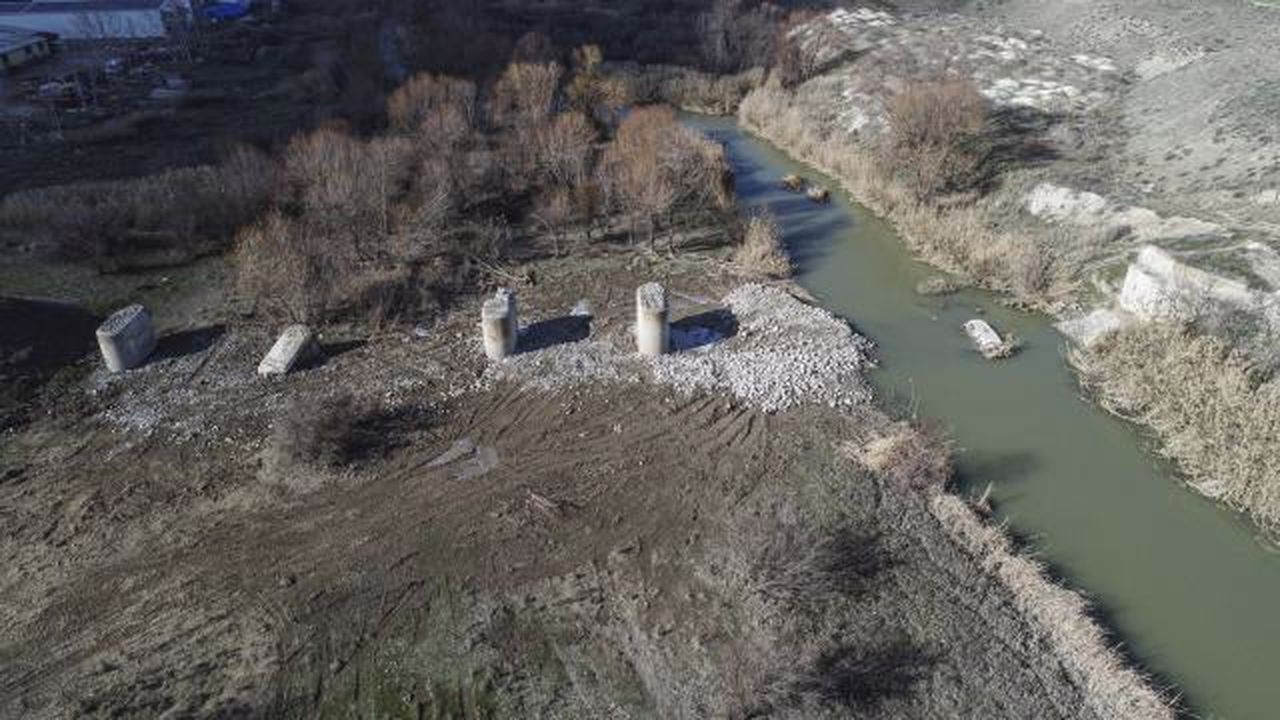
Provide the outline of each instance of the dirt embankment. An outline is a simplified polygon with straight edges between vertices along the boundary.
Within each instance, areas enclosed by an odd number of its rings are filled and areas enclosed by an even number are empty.
[[[460,307],[421,333],[395,332],[359,344],[327,339],[324,361],[279,382],[260,380],[252,370],[272,339],[244,328],[183,335],[147,367],[113,378],[84,357],[78,380],[46,390],[38,400],[50,411],[2,437],[0,622],[9,629],[0,648],[0,713],[27,717],[201,715],[446,717],[779,715],[909,717],[1165,717],[1169,712],[1135,674],[1122,668],[1083,613],[1080,598],[1050,584],[956,499],[941,493],[946,449],[876,410],[861,380],[868,345],[843,323],[776,288],[740,286],[720,259],[699,254],[649,261],[629,253],[538,263],[538,286],[521,288],[522,352],[498,368],[482,361],[473,306]],[[340,466],[302,467],[281,459],[275,427],[297,398],[354,394],[362,440]],[[677,354],[647,362],[630,354],[631,287],[653,278],[670,287]]]

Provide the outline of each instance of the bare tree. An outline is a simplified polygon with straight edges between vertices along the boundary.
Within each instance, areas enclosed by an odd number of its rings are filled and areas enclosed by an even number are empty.
[[[424,125],[441,122],[441,118],[449,118],[448,122],[473,130],[479,126],[479,112],[476,87],[472,82],[451,77],[422,73],[412,77],[404,83],[388,98],[387,107],[388,119],[393,130],[403,133],[422,133]]]
[[[509,65],[492,90],[489,103],[491,117],[500,124],[508,126],[536,126],[550,117],[555,110],[556,98],[563,69],[558,63],[531,63],[517,62]]]
[[[573,76],[568,85],[566,93],[569,106],[590,118],[609,126],[614,124],[620,111],[631,99],[623,80],[606,75],[602,70],[603,54],[597,45],[584,45],[574,50],[572,57]]]
[[[678,191],[663,159],[661,151],[670,127],[675,123],[674,114],[667,106],[636,109],[622,122],[611,145],[606,152],[605,160],[619,201],[632,218],[632,234],[634,238],[634,221],[637,215],[646,222],[648,229],[648,241],[652,245],[659,217],[670,210],[677,197]]]
[[[560,114],[550,122],[538,128],[533,134],[534,148],[540,173],[551,183],[565,188],[578,186],[585,182],[590,172],[591,157],[595,136],[594,128],[588,119],[579,112],[574,111]]]
[[[895,168],[919,199],[927,199],[943,193],[967,190],[979,183],[989,149],[985,135],[989,120],[989,104],[971,80],[955,78],[915,84],[901,91],[887,102],[888,133],[881,148],[882,158],[887,167]]]
[[[633,224],[637,218],[646,224],[651,246],[660,223],[678,207],[697,212],[712,209],[727,209],[733,202],[731,174],[721,146],[696,132],[680,125],[669,107],[655,106],[635,110],[622,122],[602,161],[611,195],[631,217]]]

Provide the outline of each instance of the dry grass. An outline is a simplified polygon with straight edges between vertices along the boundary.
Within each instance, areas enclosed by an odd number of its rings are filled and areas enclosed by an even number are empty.
[[[870,470],[883,475],[904,486],[919,489],[940,489],[945,487],[952,476],[951,451],[950,442],[938,427],[930,425],[913,426],[903,423],[894,427],[894,432],[874,439],[852,456]]]
[[[776,220],[771,213],[766,210],[752,215],[745,224],[742,242],[734,256],[734,263],[747,272],[756,275],[779,278],[789,276],[791,272],[790,261],[784,247]]]
[[[1259,384],[1254,359],[1224,339],[1196,334],[1187,328],[1165,325],[1148,325],[1123,330],[1100,342],[1092,351],[1075,351],[1071,360],[1081,371],[1083,381],[1112,412],[1155,429],[1161,438],[1161,452],[1178,461],[1197,491],[1251,514],[1257,523],[1273,534],[1280,530],[1280,463],[1275,452],[1275,439],[1280,436],[1280,387],[1275,380]]]
[[[274,425],[273,443],[278,460],[287,465],[301,466],[319,469],[343,465],[349,462],[357,445],[355,434],[357,420],[360,414],[355,397],[344,393],[327,397],[303,396],[291,403]]]
[[[349,247],[327,242],[325,236],[305,223],[278,212],[273,212],[240,232],[235,253],[238,294],[253,304],[255,313],[262,318],[312,324],[322,322],[342,292],[340,286],[349,281],[356,260]]]
[[[860,143],[851,136],[832,135],[810,117],[790,92],[774,81],[751,92],[739,108],[740,123],[799,159],[838,179],[855,198],[892,223],[911,247],[928,261],[966,281],[993,290],[1014,294],[1024,303],[1049,310],[1066,298],[1078,283],[1078,270],[1100,240],[1095,233],[1056,231],[1036,236],[1005,229],[1016,192],[1008,191],[982,196],[969,193],[945,197],[934,195],[922,196],[894,164],[887,162],[882,146]],[[952,134],[929,130],[920,132],[926,136]],[[955,180],[947,182],[947,188],[958,189]]]
[[[1042,631],[1076,684],[1086,689],[1085,696],[1099,717],[1120,720],[1134,718],[1173,718],[1175,714],[1169,703],[1153,691],[1141,675],[1127,666],[1123,658],[1113,650],[1113,644],[1090,616],[1088,604],[1081,595],[1052,583],[1039,563],[1014,551],[1008,538],[998,529],[984,524],[958,496],[937,492],[931,503],[931,512],[954,539],[979,560],[986,570],[996,575],[1011,592],[1020,613]]]
[[[251,220],[267,206],[277,188],[278,169],[270,159],[250,148],[235,148],[220,165],[178,169],[132,180],[95,182],[24,191],[7,196],[0,205],[0,224],[27,232],[52,244],[63,258],[89,260],[108,270],[127,268],[155,254],[163,254],[165,262],[183,262],[200,253],[220,249],[241,225]]]

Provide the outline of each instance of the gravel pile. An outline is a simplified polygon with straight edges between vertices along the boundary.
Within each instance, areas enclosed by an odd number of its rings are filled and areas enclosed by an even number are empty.
[[[846,323],[823,310],[808,306],[780,289],[748,284],[731,291],[722,301],[736,323],[736,332],[724,337],[720,328],[687,327],[672,331],[676,352],[655,358],[640,357],[631,346],[621,347],[611,341],[590,338],[520,354],[488,368],[488,379],[516,381],[530,388],[549,389],[589,382],[649,382],[670,387],[682,394],[723,392],[766,412],[783,411],[805,403],[845,408],[871,399],[863,376],[871,343],[853,332]]]
[[[253,364],[242,360],[262,351],[244,338],[229,334],[212,341],[208,347],[170,357],[156,357],[141,367],[121,374],[111,373],[99,364],[88,379],[88,393],[94,397],[102,397],[105,402],[100,414],[103,419],[122,429],[146,434],[161,428],[175,437],[185,438],[210,430],[211,419],[215,417],[248,415],[265,408],[259,393],[251,393],[257,379]]]

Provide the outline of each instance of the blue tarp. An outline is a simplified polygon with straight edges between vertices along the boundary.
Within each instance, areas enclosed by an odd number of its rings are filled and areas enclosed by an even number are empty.
[[[212,20],[222,20],[238,18],[248,13],[250,3],[246,0],[224,0],[224,1],[206,5],[200,10],[206,17]]]

